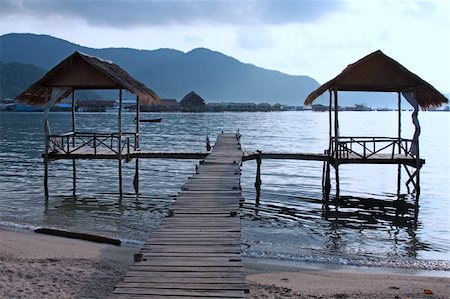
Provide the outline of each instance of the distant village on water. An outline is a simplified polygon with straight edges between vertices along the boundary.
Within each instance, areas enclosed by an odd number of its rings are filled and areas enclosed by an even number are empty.
[[[218,102],[207,103],[195,92],[191,91],[179,102],[175,99],[161,99],[159,104],[145,105],[140,105],[140,112],[263,112],[286,111],[305,111],[324,112],[329,110],[329,106],[320,104],[309,106],[299,106],[285,105],[278,103],[274,104],[264,103]],[[76,102],[76,111],[81,112],[113,112],[119,110],[119,104],[118,100],[93,99],[78,99]],[[29,112],[37,112],[44,111],[45,107],[41,106],[32,106],[19,103],[10,98],[5,98],[0,101],[0,111]],[[396,109],[382,108],[372,108],[364,104],[354,104],[353,106],[347,107],[339,107],[339,111],[393,111]],[[66,100],[51,107],[49,111],[72,111],[71,101]],[[124,100],[122,103],[124,111],[136,111],[136,99]],[[437,111],[450,111],[449,106]]]

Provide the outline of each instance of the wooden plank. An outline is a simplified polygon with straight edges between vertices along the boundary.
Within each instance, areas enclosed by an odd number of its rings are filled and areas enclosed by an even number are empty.
[[[225,283],[234,284],[242,284],[242,277],[231,277],[227,278],[223,277],[206,277],[209,279],[205,280],[205,277],[176,277],[144,276],[128,276],[124,278],[123,282],[128,282],[135,283],[133,282],[154,283],[172,283],[176,282],[183,283],[193,283],[191,284],[200,283],[204,284],[206,280],[208,284],[221,284]]]
[[[205,282],[205,278],[211,278],[230,279],[228,278],[244,279],[245,277],[242,272],[188,272],[190,271],[182,272],[175,272],[159,271],[161,272],[155,271],[154,272],[136,271],[131,270],[126,273],[126,277],[149,277],[154,278],[152,277],[169,278],[167,279],[174,278],[202,278]]]
[[[236,240],[236,238],[228,238],[212,237],[206,238],[190,235],[186,235],[184,236],[180,236],[174,237],[170,236],[162,237],[158,236],[156,237],[152,237],[147,240],[145,244],[157,245],[158,244],[169,244],[173,243],[178,244],[182,243],[189,244],[194,244],[195,241],[200,242],[197,244],[207,244],[212,245],[212,243],[219,243],[236,244],[240,244],[239,240]]]
[[[184,245],[175,246],[153,245],[146,245],[141,251],[164,252],[203,252],[208,253],[206,252],[213,253],[240,253],[240,246],[232,245],[227,246],[221,245],[202,246]]]
[[[185,234],[196,237],[199,237],[201,233],[205,233],[210,235],[213,234],[217,235],[223,233],[240,233],[239,227],[231,226],[208,226],[210,227],[200,226],[196,225],[196,226],[191,225],[177,229],[179,227],[176,225],[167,225],[163,226],[161,225],[161,229],[157,231],[158,234],[162,234],[166,233],[170,235],[174,233],[179,234]]]
[[[181,222],[194,223],[198,223],[202,224],[202,223],[206,226],[209,224],[214,224],[223,226],[224,225],[235,225],[238,227],[240,223],[240,218],[236,216],[230,217],[232,216],[222,216],[206,214],[199,217],[194,217],[187,215],[175,215],[174,217],[170,217],[166,218],[162,221],[161,220],[161,225],[168,224],[166,225],[173,224],[177,224]]]
[[[240,244],[239,240],[233,240],[211,239],[195,240],[195,238],[192,238],[188,239],[180,239],[170,240],[171,239],[156,240],[154,239],[146,241],[149,242],[144,244],[147,245],[164,245],[185,246],[217,246],[221,245],[226,246],[240,246]]]
[[[237,213],[235,214],[239,215],[239,207],[231,208],[224,208],[226,209],[221,208],[209,207],[199,211],[200,210],[194,209],[194,210],[186,208],[180,207],[173,207],[172,209],[177,215],[197,217],[201,217],[203,215],[210,215],[227,216],[232,212]]]
[[[148,257],[148,260],[155,261],[162,263],[162,262],[183,261],[195,262],[206,261],[212,261],[225,263],[232,262],[241,262],[241,259],[232,258],[228,257],[206,256],[197,256],[188,258],[185,256],[180,256],[176,257]]]
[[[165,228],[175,229],[180,226],[183,226],[184,229],[201,228],[209,229],[210,228],[214,228],[224,230],[232,230],[236,231],[239,227],[236,227],[235,223],[230,222],[226,224],[227,223],[219,224],[221,223],[208,222],[202,223],[198,221],[193,220],[191,221],[186,221],[168,222],[160,224],[161,229],[167,229]],[[220,221],[219,218],[218,221]]]
[[[116,288],[126,287],[124,288],[147,288],[170,289],[174,289],[197,290],[242,290],[246,288],[244,283],[240,282],[212,283],[202,283],[201,281],[195,282],[180,280],[175,280],[172,282],[141,282],[139,281],[135,282],[125,281],[117,284]],[[205,281],[205,279],[202,280]]]
[[[200,232],[195,232],[177,231],[179,230],[171,231],[161,231],[159,230],[153,233],[152,233],[150,238],[183,238],[187,236],[197,238],[240,238],[240,232],[219,232],[221,233],[204,231]]]
[[[168,267],[160,266],[138,266],[138,264],[133,264],[130,269],[131,271],[160,272],[199,272],[203,273],[216,272],[224,273],[225,272],[233,272],[237,271],[242,270],[242,266],[231,266],[227,267],[223,266],[210,266],[212,267],[204,266],[166,266]]]
[[[135,264],[135,266],[140,267],[148,266],[169,267],[175,266],[186,267],[225,267],[223,266],[230,267],[242,267],[242,262],[238,261],[232,262],[228,260],[221,259],[215,258],[199,259],[195,260],[190,259],[188,260],[184,260],[179,258],[177,259],[156,259],[152,258]]]
[[[145,295],[168,296],[180,296],[184,297],[189,296],[193,296],[199,298],[208,297],[231,298],[244,298],[244,290],[180,290],[172,289],[172,290],[152,288],[116,288],[114,291],[115,294],[122,294]]]
[[[142,251],[139,253],[142,253],[144,258],[165,257],[181,258],[188,259],[192,257],[206,257],[225,258],[239,260],[240,258],[240,252],[230,253],[220,253],[214,252],[210,253],[192,252],[185,252],[181,253],[173,252],[160,252]]]

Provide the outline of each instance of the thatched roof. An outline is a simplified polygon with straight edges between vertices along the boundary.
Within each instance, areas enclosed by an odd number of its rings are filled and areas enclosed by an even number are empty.
[[[125,89],[138,96],[141,103],[146,104],[156,103],[160,100],[158,95],[142,83],[135,79],[120,67],[112,62],[78,52],[72,54],[48,72],[38,81],[25,90],[23,93],[16,97],[16,100],[32,105],[45,105],[50,101],[53,88],[60,88],[64,90],[63,94],[58,98],[57,103],[70,94],[73,90],[82,89]]]
[[[205,105],[205,102],[196,92],[192,91],[183,97],[183,98],[180,102],[180,106],[192,106]]]
[[[356,62],[346,67],[338,76],[324,84],[310,94],[305,101],[305,105],[311,105],[315,99],[327,90],[352,91],[369,91],[392,92],[403,92],[415,89],[417,103],[424,109],[432,107],[437,107],[444,103],[448,103],[448,99],[439,92],[431,85],[405,68],[395,60],[385,55],[382,51],[379,50],[368,55]]]

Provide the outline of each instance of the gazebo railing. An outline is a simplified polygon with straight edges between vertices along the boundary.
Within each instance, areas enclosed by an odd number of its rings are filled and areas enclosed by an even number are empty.
[[[384,137],[337,137],[339,138],[331,137],[331,156],[339,159],[350,158],[357,158],[364,159],[375,158],[376,155],[383,154],[383,157],[393,159],[399,152],[400,147],[400,154],[411,158],[415,158],[411,153],[411,147],[413,143],[411,139]],[[336,147],[338,152],[336,154]],[[337,148],[336,146],[337,141]]]
[[[121,143],[119,140],[119,134],[115,132],[111,133],[83,132],[69,132],[62,134],[53,134],[48,136],[47,145],[48,143],[47,153],[58,153],[67,154],[83,153],[96,155],[102,153],[119,154],[130,154],[131,151],[139,150],[139,133],[127,132],[122,133]]]

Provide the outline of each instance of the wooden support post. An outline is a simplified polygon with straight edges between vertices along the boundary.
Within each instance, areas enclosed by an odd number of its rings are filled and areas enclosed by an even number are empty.
[[[328,200],[331,188],[330,175],[330,166],[332,155],[332,106],[333,102],[332,101],[332,97],[333,95],[331,90],[329,90],[329,144],[328,148],[325,152],[328,156],[326,161],[324,161],[323,178],[323,194],[325,199]]]
[[[140,125],[139,126],[140,120],[139,122],[140,116],[140,99],[138,95],[136,98],[136,130],[134,146],[134,150],[136,151],[140,149],[139,139]],[[133,185],[137,196],[139,193],[139,158],[136,158],[135,167],[135,175],[133,181]]]
[[[73,90],[72,93],[72,110],[71,114],[72,118],[72,132],[74,133],[72,141],[72,145],[75,149],[75,132],[76,128],[75,117],[75,90]]]
[[[417,146],[416,165],[417,174],[416,177],[416,197],[415,199],[416,203],[415,203],[417,210],[419,205],[419,203],[418,202],[420,194],[420,172],[422,165],[420,159],[420,147],[419,140],[420,132],[419,130],[419,134],[417,137]],[[414,98],[417,99],[417,93],[415,88],[414,91]],[[418,117],[419,109],[416,110],[418,111],[414,111],[418,114],[416,116],[418,120]]]
[[[133,182],[134,188],[137,195],[139,194],[139,158],[136,158],[135,170],[135,174]]]
[[[260,199],[261,183],[262,185],[261,176],[261,161],[262,163],[261,155],[261,151],[258,150],[257,153],[256,164],[257,162],[256,177],[255,183],[256,195],[256,206],[259,206]]]
[[[140,127],[140,120],[139,122],[140,116],[140,99],[138,95],[136,98],[136,130],[135,141],[134,145],[135,149],[136,150],[140,149],[139,139]]]
[[[417,147],[416,166],[416,179],[415,196],[416,205],[418,208],[418,202],[420,194],[420,174],[421,166],[420,157],[419,152],[420,154],[419,147],[419,140],[417,140]]]
[[[325,172],[325,192],[326,198],[329,198],[329,196],[331,189],[330,171],[330,161],[328,161],[327,164]]]
[[[398,92],[398,154],[401,154],[401,94],[402,93]],[[399,163],[398,167],[397,180],[397,197],[401,196],[400,195],[401,187],[401,166]]]
[[[47,152],[46,152],[44,160],[44,188],[45,196],[47,199],[49,195],[48,188],[48,163]]]
[[[331,152],[331,148],[332,128],[332,93],[330,89],[329,92],[329,149],[330,151],[328,152]]]
[[[211,147],[209,138],[208,133],[208,129],[206,129],[206,149],[208,152],[211,151]]]
[[[401,119],[401,94],[402,93],[398,92],[398,154],[401,154]]]
[[[72,90],[72,105],[71,109],[72,125],[72,130],[73,134],[72,139],[72,147],[75,148],[75,133],[76,129],[75,114],[75,90]],[[73,172],[73,195],[77,194],[76,193],[76,163],[75,159],[72,160]]]
[[[122,160],[120,159],[118,160],[119,176],[119,192],[120,196],[122,195],[123,191],[122,174]]]
[[[73,195],[77,194],[76,193],[76,160],[74,159],[72,159],[73,173]]]
[[[339,148],[339,131],[338,112],[339,108],[338,103],[337,89],[333,89],[334,95],[334,108],[335,112],[334,117],[334,127],[335,145],[335,149],[334,147],[335,154],[334,156],[335,160],[334,164],[335,168],[336,192],[336,197],[339,198],[340,191],[339,180],[339,152],[338,154]]]
[[[118,157],[119,177],[119,192],[121,196],[123,191],[122,186],[122,90],[120,87],[119,92],[119,101],[118,122]]]
[[[45,141],[45,145],[44,164],[44,191],[46,199],[48,199],[49,194],[48,189],[48,162],[49,142],[49,137],[48,118],[48,113],[45,114],[44,126],[45,136],[44,135]]]

